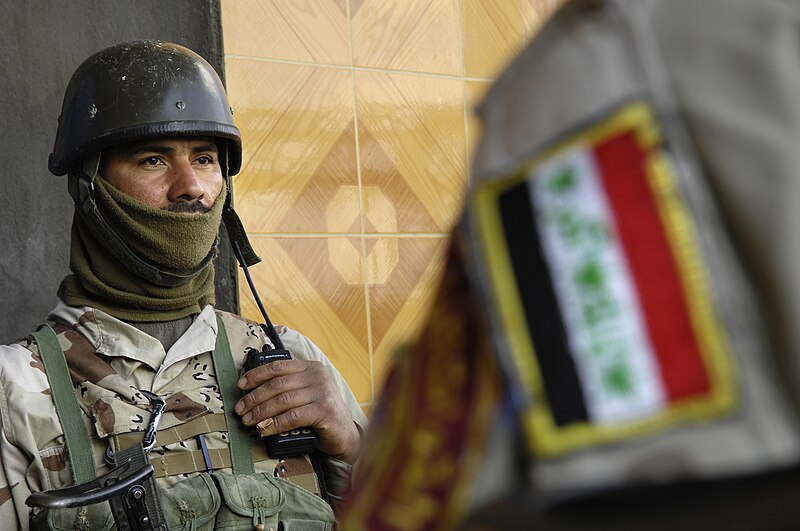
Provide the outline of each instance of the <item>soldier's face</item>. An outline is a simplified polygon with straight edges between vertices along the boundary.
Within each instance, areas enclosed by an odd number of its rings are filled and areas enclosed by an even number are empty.
[[[103,151],[99,172],[104,179],[120,191],[153,207],[177,212],[196,213],[207,212],[214,203],[222,188],[223,179],[216,145],[211,137],[167,137],[136,142],[113,147]]]

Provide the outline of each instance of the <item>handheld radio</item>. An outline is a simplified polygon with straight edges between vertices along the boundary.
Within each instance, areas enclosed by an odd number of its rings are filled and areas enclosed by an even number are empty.
[[[252,350],[248,353],[245,360],[244,369],[248,371],[256,367],[280,360],[292,359],[291,353],[285,348],[272,323],[258,295],[238,243],[234,241],[233,246],[235,254],[243,270],[250,289],[265,321],[263,327],[267,335],[273,343],[274,349],[266,345],[262,351]],[[318,437],[312,428],[300,428],[291,431],[265,437],[265,442],[269,456],[274,459],[290,458],[308,454],[316,449]]]

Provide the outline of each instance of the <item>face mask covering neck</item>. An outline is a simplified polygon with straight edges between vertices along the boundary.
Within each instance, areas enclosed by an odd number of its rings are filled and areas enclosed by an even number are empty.
[[[214,204],[208,212],[190,214],[154,208],[123,193],[97,175],[94,179],[94,200],[97,212],[110,230],[114,232],[129,250],[127,254],[120,252],[118,244],[110,244],[106,233],[97,228],[98,224],[81,209],[77,209],[73,220],[70,265],[72,273],[63,280],[58,292],[58,297],[68,305],[94,307],[122,320],[143,322],[168,321],[199,313],[206,304],[214,304],[214,268],[211,259],[216,255],[221,217],[227,191],[225,182]],[[167,286],[154,281],[150,275],[142,274],[130,266],[130,251],[153,269],[179,277]]]

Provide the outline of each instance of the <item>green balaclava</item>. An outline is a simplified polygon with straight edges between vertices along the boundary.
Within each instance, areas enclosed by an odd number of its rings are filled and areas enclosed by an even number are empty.
[[[69,191],[77,207],[72,232],[71,275],[64,280],[58,293],[61,299],[71,305],[92,305],[126,321],[150,322],[171,320],[195,314],[214,299],[213,260],[221,216],[238,259],[249,266],[261,261],[248,242],[244,228],[233,208],[230,177],[239,173],[242,161],[241,138],[221,80],[211,64],[193,51],[173,43],[143,40],[118,43],[95,53],[77,67],[66,88],[55,141],[48,166],[53,175],[68,175]],[[119,192],[97,175],[99,154],[111,147],[142,140],[181,136],[214,138],[219,150],[221,170],[226,183],[210,214],[190,215],[155,210]]]
[[[73,221],[70,266],[72,273],[63,280],[58,292],[59,298],[69,305],[84,305],[98,308],[113,316],[126,321],[149,322],[173,320],[199,313],[205,305],[215,303],[213,257],[217,253],[218,236],[227,190],[226,182],[211,209],[208,213],[184,214],[152,207],[118,190],[97,174],[92,180],[97,211],[108,226],[133,253],[158,270],[180,278],[169,285],[154,282],[149,276],[138,273],[118,251],[105,233],[98,230],[96,219],[77,208]]]

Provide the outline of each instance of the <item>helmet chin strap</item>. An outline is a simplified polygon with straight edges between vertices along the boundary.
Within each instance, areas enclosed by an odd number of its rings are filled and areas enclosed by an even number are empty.
[[[217,144],[220,165],[224,172],[224,175],[227,182],[227,194],[222,215],[223,222],[227,232],[236,257],[247,266],[252,266],[260,262],[261,258],[256,254],[250,243],[245,230],[241,221],[233,207],[233,192],[232,179],[230,175],[228,163],[228,141],[223,139],[218,139]]]
[[[112,228],[103,217],[98,208],[95,199],[94,178],[97,174],[101,155],[98,153],[85,158],[81,170],[69,173],[68,180],[69,192],[74,201],[77,213],[84,218],[95,237],[104,242],[107,248],[120,262],[127,269],[133,274],[155,285],[163,287],[173,287],[181,285],[190,280],[207,267],[216,255],[216,249],[219,238],[197,268],[187,274],[182,275],[162,270],[148,262],[133,251]]]

